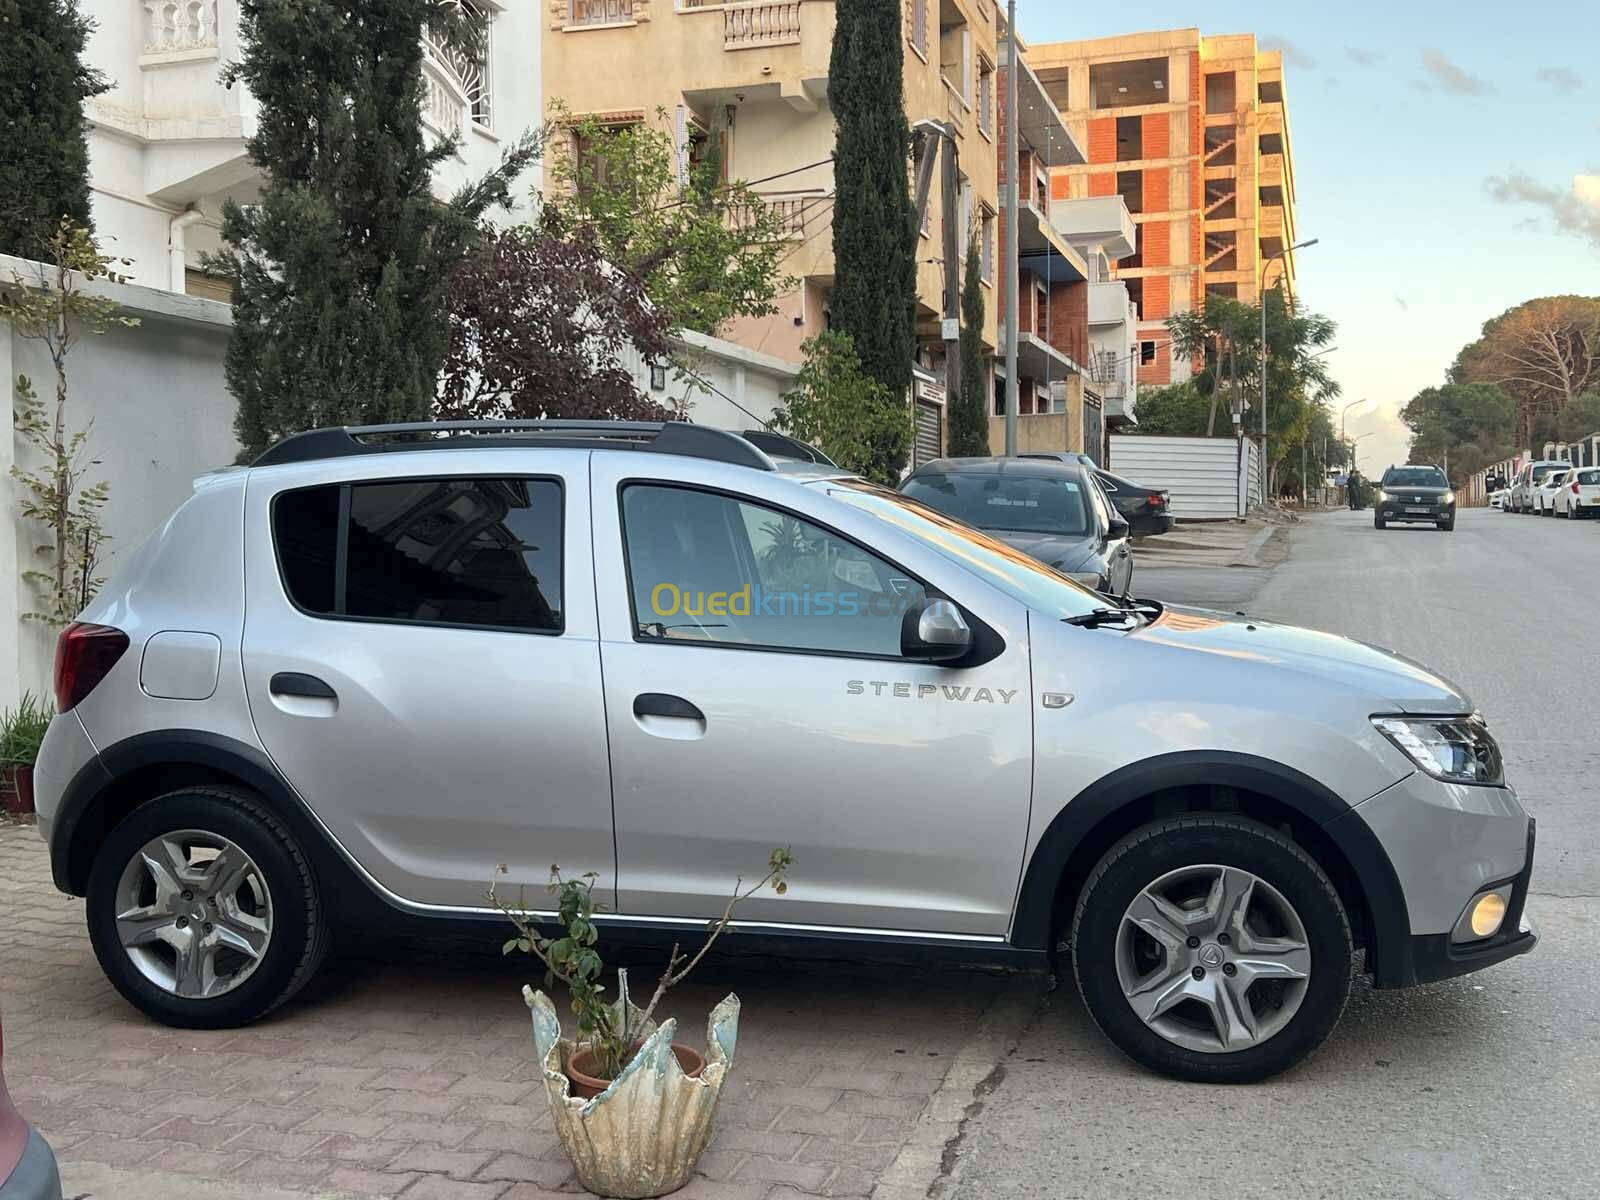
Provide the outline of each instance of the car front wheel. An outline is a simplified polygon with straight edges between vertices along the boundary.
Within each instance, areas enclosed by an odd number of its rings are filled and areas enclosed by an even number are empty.
[[[326,948],[326,924],[313,873],[293,836],[249,791],[207,786],[174,791],[136,809],[113,829],[95,858],[87,893],[87,921],[96,956],[110,981],[129,1002],[159,1022],[185,1028],[228,1028],[253,1022],[288,999],[312,976]]]
[[[1092,873],[1074,912],[1071,940],[1075,974],[1088,1012],[1111,1041],[1130,1058],[1156,1072],[1184,1080],[1241,1084],[1267,1078],[1301,1062],[1325,1040],[1343,1012],[1350,985],[1352,939],[1344,907],[1326,875],[1300,847],[1272,828],[1241,817],[1193,815],[1168,819],[1138,829],[1111,848]]]

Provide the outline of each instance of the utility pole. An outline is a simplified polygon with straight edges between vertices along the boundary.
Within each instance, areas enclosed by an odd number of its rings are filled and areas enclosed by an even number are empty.
[[[1018,251],[1019,181],[1017,138],[1019,95],[1018,74],[1019,64],[1016,28],[1016,0],[1007,0],[1007,96],[1004,162],[1007,185],[1003,204],[1006,224],[1005,249],[1006,286],[1005,291],[1006,314],[1005,349],[1006,375],[1005,456],[1017,455],[1017,423],[1020,399],[1020,381],[1018,375],[1018,330],[1019,312]]]

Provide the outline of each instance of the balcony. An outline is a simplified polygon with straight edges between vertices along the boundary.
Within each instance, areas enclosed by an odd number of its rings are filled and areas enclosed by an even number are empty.
[[[1088,286],[1087,321],[1090,328],[1104,328],[1126,325],[1137,326],[1138,316],[1137,311],[1128,293],[1127,283],[1122,280],[1090,282]]]
[[[1099,245],[1109,260],[1115,261],[1133,254],[1136,248],[1136,227],[1121,195],[1106,196],[1054,201],[1050,210],[1050,219],[1055,229],[1066,242],[1082,251]]]
[[[806,237],[808,221],[827,220],[832,195],[813,191],[767,192],[757,193],[759,201],[778,217],[780,223],[779,236],[786,240],[799,241]],[[736,206],[730,209],[728,224],[735,229],[743,229],[753,224],[754,214],[748,207]]]
[[[725,51],[760,49],[800,43],[801,39],[801,0],[782,0],[776,2],[735,5],[724,8],[724,32],[723,47]]]
[[[218,17],[216,0],[143,0],[144,22],[142,56],[147,57],[163,57],[214,56],[218,45]]]
[[[1018,211],[1018,257],[1020,270],[1032,273],[1050,284],[1057,284],[1082,281],[1088,279],[1088,267],[1083,255],[1063,238],[1051,221],[1047,211],[1039,206],[1033,194],[1023,193]]]
[[[716,4],[700,0],[679,0],[675,13],[654,15],[651,25],[667,36],[659,51],[677,64],[691,64],[682,91],[685,100],[701,112],[714,105],[739,104],[781,98],[799,112],[817,112],[825,98],[836,6],[804,0],[769,0],[759,3]],[[720,55],[710,47],[720,46]]]
[[[571,0],[570,19],[566,22],[569,27],[583,27],[629,23],[634,20],[633,0]]]
[[[969,107],[966,101],[957,88],[948,78],[941,76],[946,98],[946,118],[958,134],[964,133]]]

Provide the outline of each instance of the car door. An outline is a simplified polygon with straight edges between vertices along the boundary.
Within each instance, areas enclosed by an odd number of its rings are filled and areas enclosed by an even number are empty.
[[[551,863],[614,878],[614,848],[590,556],[587,452],[558,450],[470,452],[419,450],[368,456],[354,481],[348,459],[254,472],[247,487],[245,685],[258,736],[281,773],[364,870],[394,897],[425,906],[479,907],[498,864],[508,864],[510,884],[544,885]]]
[[[653,476],[622,455],[596,455],[594,472],[596,566],[617,836],[619,908],[625,915],[699,920],[721,914],[737,879],[759,877],[773,847],[789,847],[796,860],[785,897],[758,896],[740,908],[741,919],[792,926],[1003,937],[1014,898],[1030,804],[1031,720],[1026,610],[927,550],[905,557],[915,544],[876,519],[827,500],[824,492],[746,469],[699,463],[669,479]],[[974,611],[991,629],[995,654],[979,666],[955,669],[900,657],[901,613],[932,587]],[[879,537],[900,540],[899,555],[875,550]]]

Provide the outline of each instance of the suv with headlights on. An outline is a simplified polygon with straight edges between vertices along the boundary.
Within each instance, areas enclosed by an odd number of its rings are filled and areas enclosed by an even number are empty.
[[[1381,530],[1390,522],[1434,524],[1440,530],[1453,530],[1456,516],[1456,498],[1443,471],[1436,466],[1410,465],[1398,467],[1392,466],[1385,472],[1373,498],[1375,528]]]
[[[85,898],[89,936],[105,972],[124,997],[157,1020],[184,1027],[238,1026],[273,1010],[311,977],[335,925],[496,918],[483,893],[498,863],[514,883],[543,884],[551,862],[600,873],[604,937],[695,930],[724,909],[728,879],[787,844],[797,864],[787,894],[747,900],[737,926],[760,939],[1070,968],[1099,1027],[1137,1062],[1184,1079],[1258,1080],[1301,1060],[1325,1039],[1345,1004],[1356,949],[1378,987],[1399,987],[1473,971],[1534,947],[1525,914],[1535,826],[1504,779],[1497,745],[1461,689],[1416,664],[1342,636],[1101,595],[955,517],[803,455],[771,457],[749,438],[684,423],[429,424],[313,431],[284,440],[249,467],[212,475],[119,570],[58,644],[55,717],[36,765],[36,806],[59,889]]]

